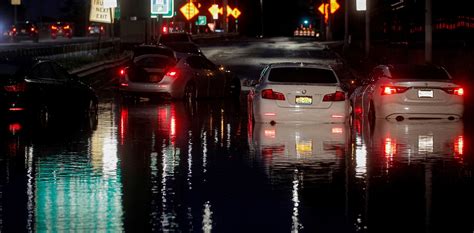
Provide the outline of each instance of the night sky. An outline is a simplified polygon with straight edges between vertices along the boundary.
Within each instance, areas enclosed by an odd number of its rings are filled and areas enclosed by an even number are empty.
[[[290,36],[295,29],[302,23],[304,19],[308,19],[316,28],[320,28],[320,14],[315,12],[318,5],[321,5],[322,0],[263,0],[264,22],[264,34],[267,36]],[[42,22],[51,22],[59,20],[66,21],[71,21],[77,24],[85,24],[87,20],[89,10],[88,3],[91,0],[22,0],[23,5],[19,7],[18,19],[21,21],[26,19],[39,21],[42,14]],[[230,6],[236,6],[243,12],[239,20],[239,32],[252,36],[259,34],[261,30],[260,22],[261,18],[260,7],[260,0],[227,0]],[[455,1],[458,4],[445,5],[433,0],[433,14],[434,18],[444,15],[473,15],[471,8],[468,8],[470,1],[464,0]],[[10,0],[0,0],[0,24],[7,25],[12,24],[13,14],[13,9],[10,5]],[[335,35],[337,39],[343,30],[344,12],[343,8],[344,4],[344,0],[338,0],[342,8],[335,14],[333,23],[335,30]],[[392,2],[396,2],[399,0],[373,0],[376,8],[373,13],[374,17],[380,16],[385,14],[380,6],[384,4],[389,6]],[[363,24],[363,14],[351,8],[351,24]],[[409,4],[423,7],[424,0],[404,0]],[[204,5],[208,5],[222,0],[198,0]],[[176,4],[175,10],[180,14],[178,10],[181,4]],[[201,9],[202,12],[210,16],[206,9]],[[177,3],[181,3],[185,0],[176,0]],[[423,18],[423,14],[421,11],[419,17]],[[355,4],[355,0],[350,3]]]
[[[295,28],[302,22],[303,18],[307,18],[313,14],[309,7],[311,0],[281,1],[283,0],[263,0],[264,8],[265,35],[277,35],[286,34],[290,35]],[[22,0],[22,5],[18,10],[18,18],[20,21],[28,19],[39,22],[41,14],[43,22],[50,22],[63,19],[68,17],[67,13],[62,8],[69,2],[76,2],[79,8],[84,7],[79,11],[85,11],[87,0]],[[260,30],[260,0],[228,0],[229,5],[237,5],[242,12],[242,16],[239,19],[239,28],[245,33],[250,35],[257,34]],[[10,5],[10,0],[0,0],[0,22],[6,25],[11,24],[13,19],[13,9]],[[85,19],[75,19],[82,22]]]

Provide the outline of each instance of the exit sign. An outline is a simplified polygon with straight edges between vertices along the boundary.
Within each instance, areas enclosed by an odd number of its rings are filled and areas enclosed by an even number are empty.
[[[198,16],[198,18],[196,22],[196,25],[200,26],[204,26],[207,25],[207,17],[205,16]]]

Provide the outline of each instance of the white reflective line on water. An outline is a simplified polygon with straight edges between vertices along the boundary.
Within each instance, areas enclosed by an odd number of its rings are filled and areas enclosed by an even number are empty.
[[[33,226],[34,222],[34,213],[35,209],[34,202],[34,195],[33,191],[34,187],[33,180],[33,147],[31,146],[27,148],[26,162],[27,168],[27,230],[30,232],[34,232]]]
[[[300,231],[299,230],[303,228],[302,225],[299,220],[299,206],[300,202],[299,197],[299,186],[300,184],[298,174],[298,169],[296,169],[295,168],[293,177],[292,198],[293,205],[292,216],[292,228],[291,232],[295,233]]]
[[[203,217],[202,228],[202,229],[204,233],[208,233],[212,232],[213,223],[212,220],[212,215],[213,213],[211,209],[211,203],[208,201],[204,203]]]
[[[192,132],[191,129],[188,133],[188,177],[187,175],[188,186],[189,190],[192,190],[192,150],[193,146],[192,139]]]

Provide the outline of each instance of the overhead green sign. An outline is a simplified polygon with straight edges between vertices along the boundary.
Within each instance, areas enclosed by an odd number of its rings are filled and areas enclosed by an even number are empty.
[[[157,17],[158,15],[162,15],[163,18],[171,18],[175,15],[173,14],[174,10],[174,0],[151,0],[151,16],[153,17]]]
[[[198,16],[198,18],[196,22],[194,23],[199,26],[203,26],[207,25],[207,17],[205,16]]]

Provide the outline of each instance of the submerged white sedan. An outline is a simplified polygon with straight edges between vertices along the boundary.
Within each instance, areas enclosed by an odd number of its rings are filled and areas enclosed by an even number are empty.
[[[443,119],[454,120],[462,117],[464,109],[464,91],[463,87],[455,83],[450,75],[444,68],[433,65],[395,64],[391,65],[382,65],[375,67],[364,84],[356,89],[351,96],[351,103],[355,113],[363,116],[367,116],[370,121],[376,118],[394,119],[398,121],[408,120],[431,119]]]
[[[258,81],[254,88],[249,92],[249,104],[253,119],[257,122],[274,124],[279,123],[341,123],[345,122],[349,115],[349,103],[346,92],[342,89],[340,81],[333,69],[329,66],[320,64],[306,63],[275,63],[269,65],[264,68]]]

